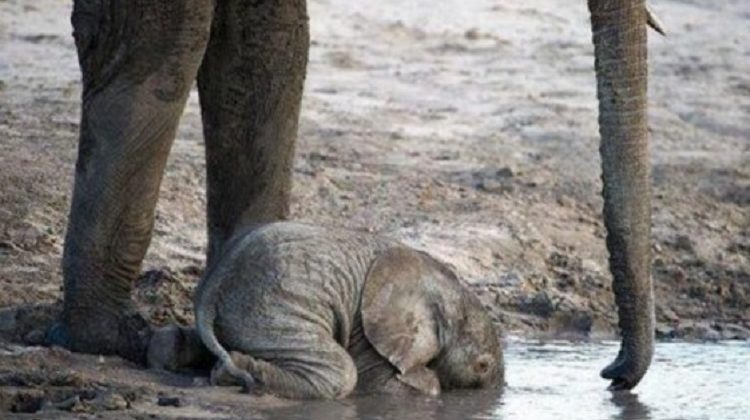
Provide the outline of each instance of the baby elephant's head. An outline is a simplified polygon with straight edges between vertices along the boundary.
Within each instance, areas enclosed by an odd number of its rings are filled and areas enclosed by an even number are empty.
[[[443,349],[431,365],[437,373],[443,388],[491,388],[503,385],[504,379],[504,368],[502,351],[497,331],[490,317],[477,297],[461,286],[463,290],[454,320],[445,320],[449,330],[445,332]]]
[[[403,248],[396,248],[381,255],[371,267],[366,280],[362,300],[362,317],[365,334],[376,350],[390,361],[404,376],[424,366],[435,372],[441,388],[488,388],[502,385],[504,378],[503,358],[497,331],[489,315],[477,297],[462,284],[454,273],[444,264],[424,253]]]

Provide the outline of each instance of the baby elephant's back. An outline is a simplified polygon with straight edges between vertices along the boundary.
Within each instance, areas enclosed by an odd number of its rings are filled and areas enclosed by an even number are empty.
[[[310,335],[332,335],[346,348],[360,299],[364,280],[369,266],[379,253],[388,246],[388,242],[367,234],[284,222],[267,225],[236,238],[217,265],[217,272],[210,275],[220,277],[211,281],[222,281],[217,307],[216,331],[220,341],[231,348],[253,351],[258,357],[265,348],[272,348],[278,353],[280,342],[294,351],[296,336],[303,342],[309,342]]]

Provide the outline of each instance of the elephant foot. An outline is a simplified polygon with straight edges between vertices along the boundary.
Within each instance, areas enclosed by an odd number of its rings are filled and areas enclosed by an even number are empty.
[[[120,314],[98,314],[85,317],[78,317],[84,322],[73,322],[67,317],[63,315],[46,333],[45,340],[46,345],[55,345],[63,347],[75,352],[106,355],[117,355],[123,358],[145,366],[148,346],[152,332],[152,328],[144,318],[135,310],[130,310]]]
[[[260,383],[253,375],[246,371],[247,364],[252,363],[252,359],[248,356],[239,352],[232,351],[230,354],[232,361],[241,372],[241,377],[238,377],[237,372],[232,373],[232,369],[228,367],[221,361],[217,361],[210,375],[210,384],[216,386],[242,386],[242,392],[250,394],[258,395],[262,394]]]
[[[198,333],[195,328],[171,325],[154,330],[149,341],[147,355],[148,368],[175,371],[190,369],[208,371],[216,360],[214,356],[202,342]]]

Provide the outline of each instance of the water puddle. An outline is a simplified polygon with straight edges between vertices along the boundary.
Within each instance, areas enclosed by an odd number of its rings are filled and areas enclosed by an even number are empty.
[[[750,342],[694,343],[658,343],[652,369],[635,391],[614,393],[606,390],[607,383],[598,377],[598,372],[616,354],[617,344],[613,342],[597,344],[558,342],[545,343],[511,340],[506,347],[507,386],[502,393],[496,391],[467,391],[447,393],[437,399],[422,397],[363,397],[334,402],[308,402],[262,413],[269,418],[302,419],[554,419],[743,419],[750,417]]]

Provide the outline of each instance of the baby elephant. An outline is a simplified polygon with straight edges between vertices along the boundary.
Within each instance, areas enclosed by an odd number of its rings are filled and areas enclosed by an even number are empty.
[[[228,375],[240,380],[246,387],[259,389],[285,398],[342,398],[353,392],[397,392],[412,389],[436,396],[441,389],[490,387],[502,385],[504,372],[499,337],[491,320],[475,295],[465,288],[448,268],[425,253],[410,249],[394,241],[358,232],[328,229],[293,223],[281,222],[263,226],[236,236],[198,286],[195,298],[197,331],[204,344],[219,360],[211,378]]]

